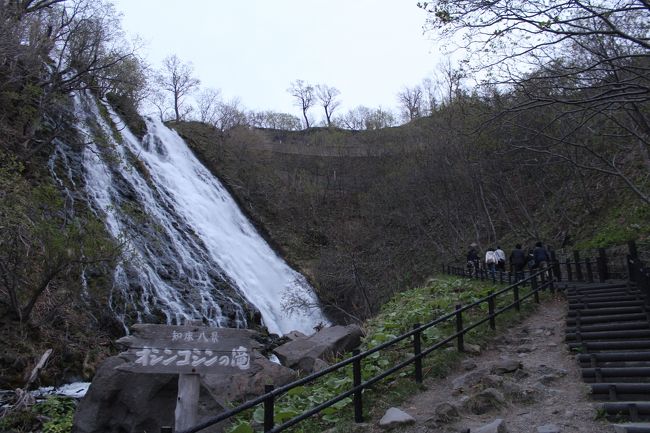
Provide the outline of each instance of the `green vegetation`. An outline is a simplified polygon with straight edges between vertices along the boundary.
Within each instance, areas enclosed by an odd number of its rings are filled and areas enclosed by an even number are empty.
[[[632,240],[643,240],[650,239],[650,207],[642,204],[631,202],[619,207],[610,209],[605,221],[595,227],[593,237],[582,242],[576,246],[582,249],[586,249],[621,245]]]
[[[382,307],[382,312],[365,323],[366,335],[360,349],[368,350],[409,331],[414,323],[424,324],[453,310],[457,304],[468,304],[486,296],[489,291],[496,291],[496,287],[486,283],[451,277],[441,277],[429,281],[425,286],[409,290],[396,295]],[[279,424],[350,389],[353,385],[351,365],[327,375],[311,384],[293,389],[275,401],[275,423]],[[419,386],[412,378],[414,367],[410,366],[364,391],[365,416],[374,418],[381,415],[388,406],[398,404],[419,390]],[[337,425],[340,431],[346,431],[345,424],[351,426],[353,418],[352,398],[346,398],[315,416],[299,424],[291,431],[300,432],[322,431]],[[362,360],[362,380],[368,380],[411,356],[413,352],[411,338],[375,353]],[[425,377],[443,377],[455,366],[462,355],[450,344],[435,351],[423,360],[423,370]],[[238,418],[228,433],[248,433],[260,430],[259,426],[263,423],[263,405]],[[428,329],[422,333],[422,348],[425,349],[455,332],[455,321],[453,319],[445,323]],[[467,343],[482,344],[494,335],[485,324],[469,332],[464,338]],[[465,326],[487,316],[487,305],[464,312]],[[519,319],[515,312],[507,312],[497,318],[497,323],[511,323]],[[497,299],[497,309],[510,303],[512,294],[508,294]],[[532,299],[522,305],[523,312],[531,307]]]
[[[14,412],[10,412],[7,416],[0,418],[0,430],[9,433],[25,433],[38,431],[44,433],[70,433],[72,428],[73,415],[76,407],[75,400],[70,398],[58,396],[50,396],[26,410]]]

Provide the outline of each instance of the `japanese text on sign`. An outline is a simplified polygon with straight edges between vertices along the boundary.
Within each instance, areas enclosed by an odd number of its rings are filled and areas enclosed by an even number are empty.
[[[189,366],[193,367],[218,365],[224,367],[234,367],[244,371],[250,369],[250,354],[247,348],[240,346],[236,348],[233,348],[230,354],[226,355],[222,352],[217,353],[208,349],[192,349],[182,350],[160,349],[149,347],[145,347],[135,352],[137,358],[134,363],[144,367],[160,365],[167,366]]]

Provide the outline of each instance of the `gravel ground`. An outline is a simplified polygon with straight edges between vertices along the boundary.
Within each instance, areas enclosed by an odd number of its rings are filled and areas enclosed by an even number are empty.
[[[426,391],[414,396],[398,407],[416,419],[415,424],[394,426],[393,431],[409,433],[444,433],[472,431],[499,418],[503,419],[508,433],[536,433],[549,430],[539,429],[550,425],[561,433],[590,433],[613,432],[611,425],[606,421],[598,419],[594,405],[588,398],[588,388],[582,381],[576,360],[564,343],[564,334],[566,311],[566,301],[561,297],[544,302],[539,308],[517,326],[504,332],[476,355],[470,356],[453,372],[443,379],[425,379]],[[495,398],[489,398],[486,407],[476,408],[476,394],[486,387],[492,388]],[[451,419],[445,420],[439,415],[441,403],[449,403],[458,410],[458,416],[451,415]],[[516,365],[520,361],[520,367],[514,371],[495,374],[493,366],[508,363]],[[369,425],[367,431],[381,431],[376,422]],[[503,397],[499,404],[491,405],[489,400],[496,401]]]

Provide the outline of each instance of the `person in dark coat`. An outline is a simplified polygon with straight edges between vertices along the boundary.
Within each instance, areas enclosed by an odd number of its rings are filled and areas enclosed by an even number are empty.
[[[479,262],[480,260],[478,252],[476,248],[478,246],[474,243],[470,245],[470,249],[467,254],[467,266],[469,271],[471,275],[475,275],[478,271],[479,267]]]
[[[509,260],[513,270],[515,274],[515,278],[517,282],[524,279],[524,270],[526,263],[526,254],[523,250],[521,244],[516,244],[515,249],[513,249],[510,255]]]
[[[535,268],[543,270],[547,270],[548,264],[550,260],[548,252],[541,242],[539,241],[535,244],[535,248],[533,250],[533,257],[535,264]],[[547,277],[549,275],[546,273]]]

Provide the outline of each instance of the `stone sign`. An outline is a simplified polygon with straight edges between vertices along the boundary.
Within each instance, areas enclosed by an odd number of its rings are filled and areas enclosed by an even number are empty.
[[[201,374],[233,374],[250,370],[252,354],[251,350],[253,331],[246,329],[216,328],[188,325],[180,326],[145,324],[137,324],[132,327],[132,334],[116,341],[128,348],[119,355],[130,362],[117,367],[119,370],[140,373]]]

